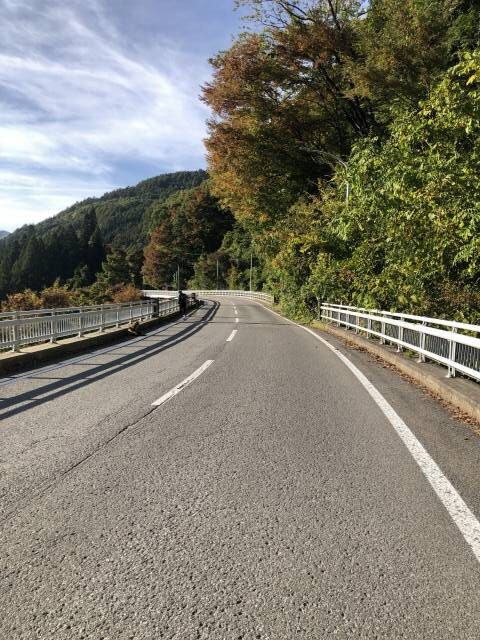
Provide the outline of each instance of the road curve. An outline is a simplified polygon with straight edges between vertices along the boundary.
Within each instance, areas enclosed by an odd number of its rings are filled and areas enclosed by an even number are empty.
[[[70,639],[274,640],[340,638],[477,639],[480,635],[480,564],[424,474],[378,405],[335,353],[303,330],[250,300],[230,298],[209,301],[184,321],[176,321],[131,340],[0,381],[0,638],[7,640]],[[474,517],[480,517],[479,482],[480,440],[432,399],[361,352],[349,351],[328,337],[368,377],[420,441],[468,505]]]

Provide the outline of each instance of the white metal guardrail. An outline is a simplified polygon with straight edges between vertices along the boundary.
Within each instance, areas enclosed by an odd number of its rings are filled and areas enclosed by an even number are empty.
[[[129,303],[101,305],[97,306],[38,310],[0,313],[0,350],[10,349],[16,351],[23,345],[45,342],[54,342],[59,338],[77,335],[81,336],[85,333],[93,331],[104,331],[105,329],[157,317],[163,317],[179,311],[178,299],[170,300],[146,300]]]
[[[418,353],[418,362],[423,362],[428,359],[446,366],[448,371],[447,377],[454,377],[457,371],[480,382],[480,325],[471,324],[407,314],[365,309],[344,305],[325,303],[321,305],[321,318],[328,321],[366,335],[378,337],[381,344],[389,343],[397,346],[398,351],[405,349]]]
[[[54,308],[50,308],[34,309],[26,311],[21,310],[17,311],[6,312],[0,310],[0,320],[22,318],[29,318],[47,316],[54,314],[72,313],[77,312],[93,311],[103,307],[104,310],[111,309],[115,309],[122,304],[109,303],[109,304],[85,306],[69,307],[62,308],[58,307]],[[125,306],[133,303],[123,303]]]
[[[264,301],[273,304],[274,300],[273,296],[262,292],[238,290],[185,290],[185,293],[190,294],[194,294],[200,297],[207,296],[228,296],[243,297],[251,299]],[[145,290],[141,292],[145,297],[156,298],[166,298],[178,296],[178,292],[169,290]]]

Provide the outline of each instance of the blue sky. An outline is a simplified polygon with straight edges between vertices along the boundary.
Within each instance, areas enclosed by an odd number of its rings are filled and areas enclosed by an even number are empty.
[[[205,167],[203,141],[207,109],[199,100],[200,86],[210,77],[208,58],[229,45],[233,36],[241,29],[240,15],[233,10],[232,0],[0,0],[0,229],[12,230],[23,224],[36,222],[57,212],[76,201],[165,172]]]

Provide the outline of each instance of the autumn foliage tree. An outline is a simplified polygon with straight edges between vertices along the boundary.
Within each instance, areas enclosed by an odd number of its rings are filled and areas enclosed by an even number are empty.
[[[421,309],[434,313],[439,300],[454,299],[463,309],[450,308],[452,313],[475,315],[476,258],[478,210],[471,195],[477,193],[475,180],[477,99],[476,84],[480,7],[478,0],[372,0],[368,3],[343,0],[246,0],[238,2],[253,9],[254,28],[238,37],[230,48],[212,59],[213,79],[203,90],[203,98],[212,110],[207,145],[212,191],[233,212],[239,224],[249,234],[262,266],[262,281],[280,295],[283,306],[293,314],[307,316],[316,312],[318,301],[326,299],[410,310]],[[451,296],[452,284],[456,282],[461,295]]]
[[[151,218],[155,226],[145,251],[145,259],[143,270],[145,280],[150,286],[163,287],[171,284],[178,267],[180,267],[182,287],[193,274],[193,265],[200,256],[216,251],[221,244],[225,232],[232,227],[233,221],[231,214],[219,207],[217,199],[211,194],[209,184],[205,183],[194,189],[179,192],[151,212]]]

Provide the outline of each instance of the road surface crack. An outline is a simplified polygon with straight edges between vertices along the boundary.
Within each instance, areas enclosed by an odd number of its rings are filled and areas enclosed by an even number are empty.
[[[9,511],[0,519],[0,523],[3,524],[13,518],[20,512],[25,509],[37,500],[43,497],[50,492],[63,480],[80,467],[86,463],[97,454],[123,434],[137,426],[140,423],[148,416],[155,411],[158,407],[152,407],[134,421],[124,426],[106,440],[101,443],[79,460],[54,476],[51,482],[45,483],[42,488],[34,493],[18,507]]]

